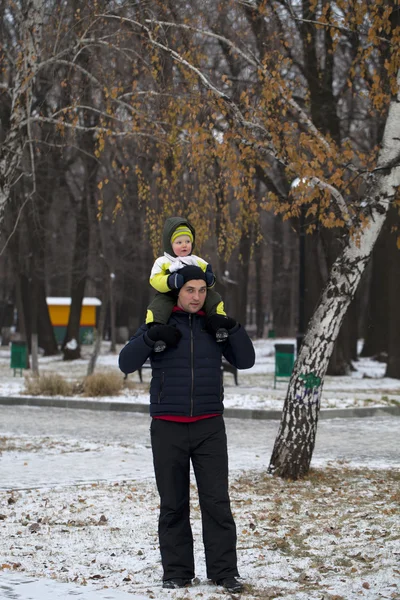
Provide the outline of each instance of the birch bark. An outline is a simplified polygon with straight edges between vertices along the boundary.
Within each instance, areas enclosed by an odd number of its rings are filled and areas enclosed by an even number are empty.
[[[390,105],[377,165],[363,203],[369,214],[367,222],[361,223],[334,264],[318,305],[311,319],[291,376],[285,401],[281,422],[270,461],[268,472],[287,478],[297,479],[308,472],[315,444],[319,411],[324,378],[337,336],[348,307],[357,289],[362,274],[371,255],[373,247],[386,218],[388,210],[400,183],[400,91]],[[400,87],[400,70],[397,75],[398,90]]]
[[[11,110],[10,125],[0,149],[0,226],[3,221],[7,204],[10,200],[12,185],[19,176],[26,139],[29,138],[31,105],[33,85],[39,64],[40,48],[45,0],[27,0],[20,11],[15,13],[15,17],[18,22],[19,36],[19,49],[16,49],[15,74],[13,85],[9,90],[11,97]],[[33,152],[31,152],[31,171],[30,175],[33,186],[35,181],[33,159]]]

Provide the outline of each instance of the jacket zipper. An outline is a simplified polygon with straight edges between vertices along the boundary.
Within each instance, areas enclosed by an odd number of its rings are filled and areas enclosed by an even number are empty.
[[[194,366],[193,345],[193,337],[192,320],[192,316],[193,315],[189,314],[189,321],[191,337],[191,405],[190,416],[193,416],[193,407],[194,401],[193,397],[194,387]]]

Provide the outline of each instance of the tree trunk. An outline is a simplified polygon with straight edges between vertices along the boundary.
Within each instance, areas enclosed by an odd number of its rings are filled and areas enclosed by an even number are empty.
[[[114,291],[115,277],[115,273],[111,272],[109,278],[109,286],[110,308],[110,321],[111,339],[110,352],[116,353],[116,314],[115,295]]]
[[[344,318],[328,365],[327,374],[335,376],[350,375],[351,367],[352,360],[356,360],[357,356],[357,331],[358,333],[357,321],[358,320],[356,298],[351,303]]]
[[[390,327],[388,351],[388,361],[385,376],[400,379],[400,313],[399,309],[400,287],[399,265],[400,259],[400,255],[397,261],[396,269],[392,269],[391,278],[391,292],[389,298],[389,309]],[[396,251],[400,254],[399,250]]]
[[[86,197],[81,200],[81,209],[78,217],[73,263],[72,267],[73,271],[71,287],[71,298],[70,313],[65,337],[63,345],[63,360],[74,360],[81,357],[80,350],[80,318],[85,289],[88,264],[89,245],[90,237],[90,227],[88,209]]]
[[[58,354],[58,347],[53,327],[50,318],[49,311],[46,299],[46,295],[44,282],[38,282],[39,287],[38,292],[38,333],[39,337],[38,339],[39,347],[44,350],[44,356],[52,356]]]
[[[244,327],[246,325],[247,317],[247,297],[249,274],[250,255],[251,247],[251,231],[250,226],[247,230],[244,226],[239,246],[239,257],[237,281],[238,281],[237,301],[236,318]]]
[[[103,338],[105,322],[106,318],[108,299],[106,293],[102,298],[102,302],[100,310],[99,319],[97,326],[95,330],[95,341],[93,351],[88,364],[87,377],[94,373],[97,360],[100,353],[101,343]],[[104,282],[104,289],[106,289],[106,282]]]
[[[365,332],[363,348],[361,354],[363,356],[375,356],[384,352],[388,353],[388,344],[389,328],[388,313],[389,283],[390,279],[387,270],[387,257],[388,247],[387,238],[390,233],[385,223],[375,245],[372,257],[372,270],[369,288],[369,294],[365,324]]]
[[[31,315],[31,291],[29,281],[26,275],[20,272],[19,277],[19,282],[20,288],[22,309],[21,313],[22,317],[20,320],[21,326],[24,330],[25,338],[27,343],[29,354],[31,353],[31,333],[32,335],[31,324],[32,320]]]
[[[39,375],[38,347],[38,287],[37,282],[35,279],[30,286],[31,317],[31,344],[32,366],[32,371],[35,376]]]
[[[399,309],[400,287],[400,251],[397,247],[396,242],[397,235],[388,234],[388,257],[387,264],[388,270],[387,277],[389,281],[388,300],[388,309],[385,315],[388,323],[388,361],[385,376],[400,379],[400,313]],[[388,217],[390,229],[396,225],[398,220],[398,215],[397,208],[391,207]]]
[[[288,317],[292,307],[292,298],[291,279],[293,275],[293,262],[292,235],[290,229],[288,232],[288,224],[283,222],[280,217],[275,217],[273,221],[272,269],[272,326],[275,332],[278,337],[293,335],[293,331],[290,330],[290,320]]]
[[[264,333],[265,312],[264,299],[262,285],[262,277],[263,269],[262,265],[263,253],[263,246],[261,242],[255,245],[254,253],[255,271],[255,275],[256,299],[255,303],[256,313],[256,338],[262,338]]]
[[[385,128],[381,151],[379,155],[377,169],[371,177],[371,182],[364,200],[369,216],[368,224],[358,229],[357,236],[350,237],[344,250],[334,263],[320,301],[311,320],[299,354],[297,358],[289,384],[281,421],[270,462],[268,471],[282,477],[295,479],[308,473],[315,444],[317,425],[324,378],[337,336],[349,305],[355,294],[363,272],[372,252],[373,247],[385,221],[390,202],[395,198],[396,189],[400,184],[400,169],[397,165],[400,148],[400,91],[398,97],[391,102]],[[400,84],[400,70],[397,77]]]

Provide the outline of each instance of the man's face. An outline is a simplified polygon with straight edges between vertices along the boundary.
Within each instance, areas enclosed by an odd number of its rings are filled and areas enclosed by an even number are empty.
[[[177,303],[177,306],[186,312],[191,313],[196,313],[203,307],[206,297],[207,291],[207,287],[204,280],[191,280],[186,282],[180,290]]]
[[[174,252],[177,257],[186,256],[190,255],[192,250],[192,243],[188,235],[181,235],[174,240],[171,245]]]

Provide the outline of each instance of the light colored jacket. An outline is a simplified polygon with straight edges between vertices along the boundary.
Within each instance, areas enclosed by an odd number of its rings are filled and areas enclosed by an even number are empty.
[[[193,254],[183,257],[175,257],[164,251],[164,255],[157,258],[152,268],[149,281],[153,288],[162,293],[165,293],[171,290],[167,283],[169,275],[186,266],[190,265],[200,267],[205,272],[208,264],[205,260]]]

